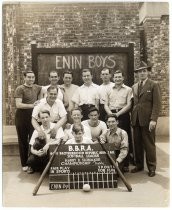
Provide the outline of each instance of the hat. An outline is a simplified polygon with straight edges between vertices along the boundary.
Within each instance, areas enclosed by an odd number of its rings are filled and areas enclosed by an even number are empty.
[[[143,69],[148,69],[146,70],[151,71],[152,65],[149,64],[148,66],[144,61],[141,61],[140,66],[140,67],[134,70],[136,72]]]

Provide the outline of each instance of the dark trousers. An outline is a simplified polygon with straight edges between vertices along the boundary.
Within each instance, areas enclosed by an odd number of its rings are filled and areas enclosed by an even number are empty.
[[[99,114],[100,112],[99,118],[100,120],[105,122],[106,120],[107,113],[106,112],[104,108],[104,104],[99,104]]]
[[[32,111],[34,109],[18,109],[16,110],[15,121],[16,129],[18,137],[19,149],[20,158],[22,167],[26,166],[27,164],[28,155],[29,149],[29,142],[32,135],[34,129],[31,123],[31,119]]]
[[[85,120],[89,119],[88,115],[89,113],[89,108],[94,107],[95,107],[95,105],[89,104],[84,104],[78,107],[80,107],[81,108],[83,117],[82,120],[82,121]]]
[[[136,160],[136,166],[140,168],[144,168],[144,149],[145,151],[146,159],[146,163],[149,171],[151,170],[155,171],[156,169],[156,155],[155,136],[155,130],[154,130],[150,132],[149,130],[149,126],[140,126],[139,124],[133,127],[134,135],[135,150]]]
[[[40,157],[31,153],[30,154],[27,161],[27,165],[33,169],[35,171],[40,171],[44,170],[44,169],[46,166],[49,160],[49,155],[47,155]]]
[[[129,149],[127,157],[126,157],[124,162],[124,166],[128,167],[129,165],[130,158],[130,154],[134,153],[133,152],[133,149],[131,135],[130,119],[130,117],[129,112],[125,113],[124,114],[119,116],[118,119],[118,123],[119,121],[118,127],[126,131],[128,135],[128,139]],[[112,113],[116,113],[116,110],[112,110],[111,109]]]

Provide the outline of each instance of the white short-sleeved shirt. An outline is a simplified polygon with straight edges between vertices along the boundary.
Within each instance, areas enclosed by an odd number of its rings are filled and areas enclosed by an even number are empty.
[[[82,142],[78,143],[76,142],[74,138],[68,140],[65,144],[93,144],[93,141],[91,139],[84,137],[83,138]]]
[[[98,88],[99,86],[93,83],[92,82],[90,86],[87,86],[84,84],[77,89],[74,94],[72,98],[72,101],[78,105],[81,106],[79,105],[87,104],[91,104],[96,105],[96,101],[99,100]]]
[[[121,88],[119,89],[115,87],[117,86],[112,87],[112,89],[108,92],[110,93],[106,94],[105,102],[109,107],[110,110],[116,109],[120,109],[127,105],[127,103],[131,101],[132,97],[133,97],[132,90],[131,88],[123,84]]]
[[[98,89],[99,89],[99,92],[100,104],[104,104],[105,103],[105,99],[106,95],[112,88],[115,84],[116,83],[110,82],[109,84],[105,85],[106,84],[101,84]]]
[[[61,100],[57,99],[56,100],[52,106],[50,106],[47,102],[46,98],[42,98],[44,99],[41,99],[39,104],[35,106],[32,113],[32,117],[34,117],[37,121],[38,119],[38,113],[43,109],[45,109],[49,111],[50,113],[50,118],[51,122],[53,122],[57,121],[66,115],[67,113],[63,104]]]
[[[85,126],[81,121],[81,123],[83,126],[84,132],[83,137],[87,138],[92,139],[91,132],[90,128],[87,126]],[[70,128],[71,129],[65,129],[64,132],[68,135],[68,139],[70,139],[74,138],[74,137],[72,133],[73,123]]]
[[[50,123],[50,128],[48,129],[44,129],[44,128],[41,124],[41,128],[44,132],[45,133],[47,142],[46,142],[47,144],[50,140],[50,135],[49,133],[51,129],[53,129],[56,124],[54,123]],[[36,130],[35,129],[30,140],[29,144],[32,145],[34,144],[35,140],[36,137],[37,139],[38,135],[38,131]],[[64,137],[64,133],[62,127],[60,127],[57,132],[55,139],[56,141],[56,139],[60,139],[60,138]]]
[[[47,89],[52,85],[48,85],[46,86],[42,86],[42,93],[44,98],[48,97],[47,96]],[[57,86],[58,90],[57,97],[59,99],[62,101],[63,101],[63,94],[58,84]]]
[[[102,121],[99,120],[98,122],[99,122],[97,126],[93,127],[89,125],[89,120],[84,120],[86,121],[82,121],[82,123],[83,125],[88,127],[89,129],[90,127],[91,135],[94,142],[103,132],[106,132],[107,128],[106,123]]]

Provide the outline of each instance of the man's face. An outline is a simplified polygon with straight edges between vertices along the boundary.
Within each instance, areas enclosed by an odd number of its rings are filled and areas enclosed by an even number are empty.
[[[51,102],[55,102],[55,101],[57,98],[57,90],[56,89],[52,89],[49,91],[47,91],[47,99]]]
[[[114,74],[114,75],[113,79],[115,83],[115,84],[119,85],[123,84],[124,78],[122,74],[123,73],[118,73]]]
[[[148,79],[148,75],[149,73],[147,69],[141,69],[143,70],[139,70],[138,73],[139,80],[144,81],[147,77]]]
[[[59,77],[57,73],[55,72],[51,72],[49,78],[49,82],[50,80],[51,85],[57,85],[60,78]]]
[[[74,123],[77,122],[81,122],[82,116],[81,112],[78,110],[73,110],[71,114],[71,117]]]
[[[100,76],[103,81],[103,83],[109,82],[111,77],[111,74],[110,74],[108,69],[104,70],[101,71],[101,75]]]
[[[50,121],[50,117],[48,113],[40,113],[40,119],[42,123],[43,126],[45,126],[49,125]]]
[[[64,74],[63,80],[65,85],[71,85],[72,81],[72,74]]]
[[[72,133],[74,137],[76,142],[78,142],[78,143],[82,141],[82,138],[84,133],[82,131],[82,130],[78,132],[77,133],[73,132]]]
[[[92,81],[92,76],[90,72],[88,70],[87,72],[83,72],[82,74],[82,78],[84,82],[84,84],[90,84]]]
[[[91,122],[95,123],[98,122],[99,116],[98,112],[96,111],[92,111],[94,112],[90,112],[88,116]]]
[[[107,124],[110,130],[112,129],[112,130],[117,128],[118,122],[114,117],[110,117],[109,119],[108,117]]]
[[[35,81],[35,77],[34,73],[27,73],[25,77],[24,78],[25,83],[30,86],[31,85],[33,85]]]

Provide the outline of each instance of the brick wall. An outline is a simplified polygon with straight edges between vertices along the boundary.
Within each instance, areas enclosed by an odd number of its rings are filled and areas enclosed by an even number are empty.
[[[3,4],[3,44],[4,56],[3,60],[4,86],[4,123],[10,125],[14,124],[14,119],[15,105],[13,96],[15,88],[22,83],[22,71],[31,69],[31,43],[36,41],[37,47],[99,47],[115,47],[128,46],[129,41],[134,43],[134,53],[135,65],[138,65],[140,58],[140,44],[139,11],[139,3],[133,3],[125,2],[123,3],[82,3],[48,4],[50,3],[42,4],[29,4],[25,3],[13,4]],[[165,34],[167,29],[167,24],[163,26],[163,21],[162,19],[161,26],[162,34]],[[167,41],[161,44],[167,44],[168,40]],[[167,95],[164,90],[165,98]],[[164,113],[165,115],[166,108],[164,108]]]
[[[162,93],[162,105],[161,116],[168,116],[169,114],[169,33],[169,21],[168,16],[163,16],[159,19],[146,19],[146,20],[143,25],[144,29],[145,41],[145,51],[147,59],[147,61],[151,62],[153,65],[152,71],[150,76],[153,80],[157,81],[160,85]]]

